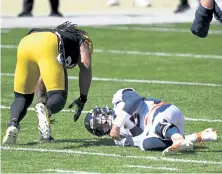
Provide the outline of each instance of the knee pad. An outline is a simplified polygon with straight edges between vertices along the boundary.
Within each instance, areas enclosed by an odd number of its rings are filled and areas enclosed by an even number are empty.
[[[166,122],[160,122],[156,125],[155,130],[155,131],[161,138],[166,139],[171,139],[169,138],[173,135],[171,134],[178,133],[179,133],[179,130],[174,124]]]
[[[68,94],[67,90],[55,90],[53,91],[48,91],[47,94],[48,99],[49,98],[54,95],[57,94],[61,95],[64,99],[67,99],[67,94]]]
[[[46,105],[49,110],[50,114],[54,114],[57,113],[63,109],[66,103],[67,95],[67,91],[65,90],[58,90],[54,91],[49,91],[47,94],[48,99]]]
[[[122,99],[125,104],[124,108],[122,109],[130,115],[133,115],[134,111],[135,112],[143,98],[144,97],[142,97],[137,93],[134,91],[127,91],[123,93]]]

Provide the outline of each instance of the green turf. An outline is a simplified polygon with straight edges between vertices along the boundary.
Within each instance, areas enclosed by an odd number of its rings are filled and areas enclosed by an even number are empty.
[[[221,156],[222,148],[220,136],[216,142],[205,143],[203,146],[196,144],[194,153],[185,154],[162,158],[160,151],[152,151],[142,152],[139,148],[131,147],[126,148],[114,146],[109,137],[99,138],[94,137],[87,132],[84,127],[84,113],[80,118],[79,122],[73,123],[73,113],[69,112],[61,112],[55,115],[56,123],[52,127],[52,135],[56,139],[54,143],[39,143],[39,137],[35,112],[29,110],[27,115],[21,123],[21,130],[18,137],[16,146],[9,146],[15,150],[1,150],[1,172],[8,173],[39,173],[48,172],[57,169],[75,171],[110,173],[125,172],[123,173],[173,172],[177,173],[186,172],[200,173],[204,172],[209,173],[222,172],[222,158]],[[165,57],[159,56],[134,55],[124,54],[116,54],[104,52],[100,53],[96,52],[93,55],[93,76],[100,78],[124,79],[151,80],[158,80],[165,81],[222,84],[222,59],[208,59],[188,57],[169,56]],[[193,121],[186,121],[185,128],[186,134],[204,130],[205,128],[212,127],[222,133],[222,119],[221,115],[222,111],[221,103],[222,95],[222,87],[167,84],[157,84],[130,82],[93,81],[90,91],[87,104],[83,110],[87,111],[97,106],[105,106],[107,103],[111,108],[111,101],[113,93],[120,88],[127,87],[132,87],[139,91],[142,95],[160,98],[168,102],[173,103],[181,109],[186,117],[191,118],[213,120],[218,120],[221,122]],[[100,28],[84,27],[92,37],[95,49],[147,52],[182,53],[188,53],[198,55],[215,55],[222,56],[222,51],[220,43],[221,34],[215,35],[210,35],[205,39],[199,39],[189,33],[138,31],[133,30],[133,27],[164,27],[189,30],[190,24],[179,24],[159,25],[148,26],[127,26],[132,29],[126,30],[121,30]],[[13,76],[1,75],[1,106],[9,107],[13,100]],[[16,60],[16,49],[9,49],[3,48],[1,58],[1,69],[2,73],[14,74]],[[13,29],[8,33],[1,33],[2,41],[1,45],[18,45],[20,39],[27,33],[28,29]],[[69,94],[66,107],[71,103],[73,99],[77,98],[79,93],[77,80],[69,80]],[[1,134],[4,134],[10,115],[9,109],[1,109]],[[69,71],[70,76],[78,76],[78,68]],[[153,168],[130,168],[126,165],[137,165],[151,167]],[[212,25],[211,30],[221,30],[221,25]],[[175,168],[178,170],[174,171],[161,169],[161,167]],[[39,152],[38,149],[48,149],[50,152]],[[211,161],[219,163],[212,165]],[[22,150],[18,150],[18,148],[27,148]],[[169,161],[169,159],[175,159],[176,161]],[[31,107],[34,108],[35,100]],[[208,161],[205,163],[200,161]]]

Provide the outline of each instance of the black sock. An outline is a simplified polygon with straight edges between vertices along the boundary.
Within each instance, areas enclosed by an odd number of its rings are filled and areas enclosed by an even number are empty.
[[[34,94],[20,94],[15,92],[15,99],[13,103],[11,105],[10,110],[11,114],[10,125],[13,124],[19,124],[19,122],[23,119],[27,112],[28,107],[30,106],[33,100],[34,96]]]

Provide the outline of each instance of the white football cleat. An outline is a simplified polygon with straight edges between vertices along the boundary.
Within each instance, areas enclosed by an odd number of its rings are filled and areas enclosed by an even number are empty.
[[[213,130],[213,128],[208,128],[203,131],[198,133],[196,133],[196,137],[197,141],[199,141],[201,143],[205,142],[216,141],[218,136],[218,134],[216,130]]]
[[[6,131],[6,133],[3,138],[2,142],[3,146],[5,144],[14,144],[16,143],[16,139],[19,131],[19,129],[14,126],[9,126]]]
[[[51,135],[50,122],[49,118],[48,117],[48,110],[44,104],[40,103],[38,103],[35,108],[36,108],[36,112],[38,120],[39,126],[38,124],[38,129],[40,133],[40,137],[42,137],[42,139],[49,139]]]
[[[192,142],[185,139],[181,140],[177,140],[179,141],[173,143],[170,147],[166,148],[162,153],[162,155],[171,155],[186,151],[193,151],[193,144]]]
[[[118,0],[108,0],[107,3],[107,5],[112,6],[116,6],[120,5],[120,1]]]
[[[149,1],[150,0],[134,0],[134,6],[137,7],[150,7],[151,5]]]

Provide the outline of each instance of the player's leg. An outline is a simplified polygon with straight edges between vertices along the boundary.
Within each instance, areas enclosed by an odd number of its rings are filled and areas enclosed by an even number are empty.
[[[177,8],[174,12],[175,13],[181,13],[185,11],[190,9],[190,7],[188,1],[189,0],[180,0],[180,2]]]
[[[134,2],[134,6],[139,7],[151,7],[151,4],[149,0],[134,0],[133,4]]]
[[[52,33],[44,33],[45,37],[47,40],[47,42],[41,46],[41,55],[38,62],[40,70],[41,76],[43,80],[46,87],[47,93],[47,100],[46,104],[40,103],[36,105],[37,116],[39,121],[39,127],[40,135],[41,139],[46,140],[50,138],[51,136],[51,132],[49,119],[51,115],[57,113],[63,109],[65,105],[67,97],[68,86],[67,75],[66,69],[58,62],[56,58],[58,55],[58,45],[57,36]]]
[[[62,15],[59,11],[59,0],[50,0],[51,10],[50,16],[58,17],[62,17]]]
[[[16,93],[15,91],[15,99],[10,108],[11,116],[10,123],[9,121],[8,127],[5,134],[3,138],[3,144],[15,144],[16,142],[17,135],[20,129],[20,121],[23,119],[27,112],[28,107],[30,106],[33,100],[34,94],[24,94]]]
[[[215,19],[217,19],[221,24],[222,22],[222,1],[215,1],[215,5],[214,9],[215,7],[214,14]]]
[[[184,139],[184,119],[183,115],[179,109],[176,106],[168,104],[164,104],[166,105],[162,105],[159,109],[158,108],[154,114],[154,121],[153,126],[151,130],[162,139],[168,140],[172,140],[173,144],[163,151],[163,155],[173,154],[184,151],[188,151],[193,149],[193,145],[192,142],[188,141],[189,140]]]
[[[190,29],[193,34],[197,36],[202,38],[207,37],[211,21],[212,21],[214,10],[214,1],[212,0],[201,0],[198,8],[195,13],[195,18],[192,24],[191,29]]]
[[[37,99],[37,104],[40,103],[46,104],[47,100],[47,93],[45,85],[41,77],[40,77],[36,86],[35,92]]]
[[[143,150],[163,150],[170,146],[171,144],[172,146],[172,141],[170,140],[163,140],[159,138],[155,137],[148,137],[144,139],[140,144],[140,149]]]
[[[31,17],[32,16],[32,12],[34,1],[35,0],[23,0],[23,10],[19,15],[18,13],[18,17]]]
[[[31,104],[33,100],[35,87],[36,84],[39,76],[39,72],[38,67],[34,60],[32,56],[31,50],[33,49],[29,39],[28,38],[29,36],[25,37],[20,43],[18,47],[17,54],[17,60],[14,81],[14,89],[15,97],[14,101],[11,105],[10,110],[11,116],[8,128],[7,128],[5,136],[3,138],[3,144],[13,144],[16,142],[16,138],[20,128],[19,124],[26,114],[28,108]]]
[[[201,143],[201,144],[205,142],[216,141],[218,136],[218,135],[217,131],[212,128],[208,128],[204,130],[205,131],[195,133],[188,135],[185,136],[185,140],[186,139],[194,143],[197,142]]]
[[[107,0],[107,4],[110,6],[116,6],[120,5],[120,0]]]

